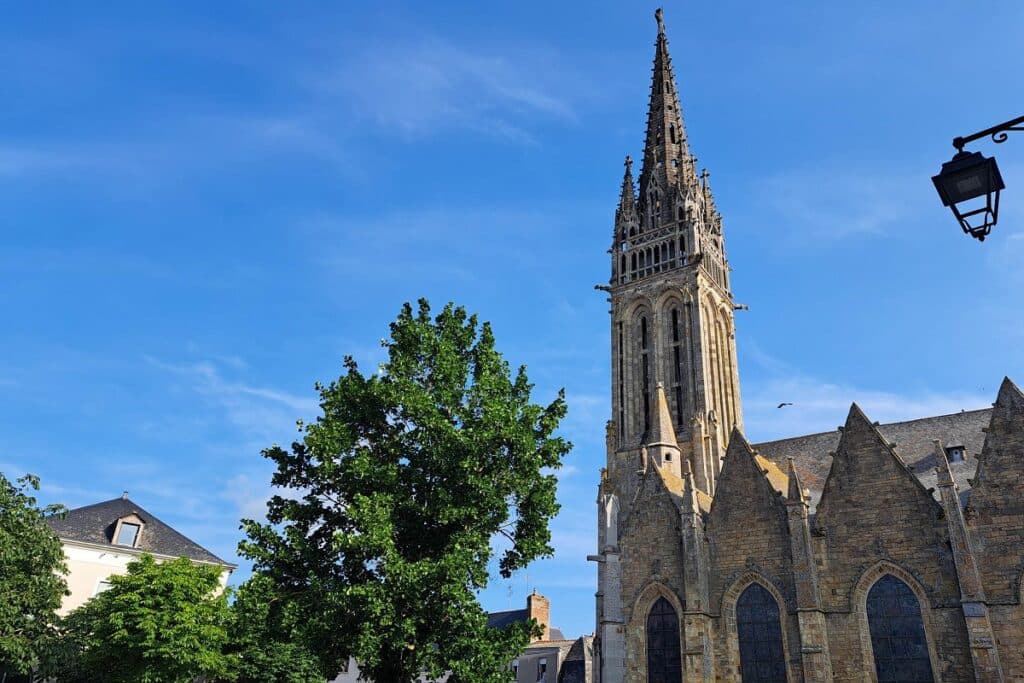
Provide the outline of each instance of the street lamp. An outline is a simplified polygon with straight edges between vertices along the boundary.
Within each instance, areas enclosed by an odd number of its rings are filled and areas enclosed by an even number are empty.
[[[967,136],[955,138],[952,143],[958,151],[951,160],[943,164],[939,173],[932,179],[943,205],[950,208],[965,233],[983,241],[997,222],[1000,192],[1005,186],[994,158],[986,158],[979,152],[964,152],[963,147],[969,142],[988,136],[996,143],[1006,142],[1008,131],[1024,131],[1024,116]],[[985,197],[983,202],[977,201],[980,197]]]

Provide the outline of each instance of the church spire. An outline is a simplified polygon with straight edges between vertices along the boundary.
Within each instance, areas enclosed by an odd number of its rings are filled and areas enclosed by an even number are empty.
[[[624,162],[625,169],[621,189],[619,204],[616,211],[616,226],[620,227],[633,221],[637,218],[635,187],[632,172],[632,158],[627,155]]]
[[[691,172],[690,154],[678,100],[678,95],[666,36],[662,10],[658,8],[655,13],[658,28],[652,78],[643,164],[640,180],[641,203],[645,201],[652,182],[664,192],[680,184],[696,185],[696,178],[690,178]]]

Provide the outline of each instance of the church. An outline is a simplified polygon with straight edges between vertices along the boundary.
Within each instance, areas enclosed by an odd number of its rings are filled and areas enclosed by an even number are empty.
[[[611,305],[611,413],[606,432],[607,462],[599,482],[597,554],[590,556],[598,568],[593,672],[599,683],[663,683],[685,681],[880,681],[1024,681],[1024,394],[1006,378],[992,408],[889,424],[874,423],[855,403],[839,430],[752,445],[744,436],[732,296],[723,227],[706,172],[698,172],[685,130],[662,15],[659,9],[645,144],[637,181],[627,156],[611,246],[611,277],[607,288]]]

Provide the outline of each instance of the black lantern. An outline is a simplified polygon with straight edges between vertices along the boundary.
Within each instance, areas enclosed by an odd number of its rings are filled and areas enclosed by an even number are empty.
[[[1005,186],[994,158],[986,158],[979,152],[968,152],[960,151],[950,161],[943,164],[940,173],[932,178],[944,206],[950,207],[965,233],[983,241],[997,222],[1000,192]],[[969,206],[959,206],[984,196],[984,204],[976,202]]]

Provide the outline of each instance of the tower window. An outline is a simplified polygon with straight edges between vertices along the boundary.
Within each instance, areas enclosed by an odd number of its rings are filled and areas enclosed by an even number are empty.
[[[674,126],[674,124],[673,124],[671,125],[670,126],[670,135],[672,143],[675,144],[677,141],[676,130]]]
[[[649,373],[650,367],[647,317],[641,317],[641,380],[642,384],[641,389],[643,413],[643,430],[645,434],[648,430],[650,425],[650,377]]]
[[[671,312],[671,326],[673,370],[671,375],[673,386],[672,386],[675,405],[677,434],[681,430],[684,423],[683,416],[682,365],[682,359],[680,319],[679,310],[674,307]]]
[[[618,404],[618,417],[620,438],[625,435],[625,403],[624,380],[624,338],[623,325],[620,321],[618,324],[618,345],[617,349],[618,355],[618,393],[619,397]]]

